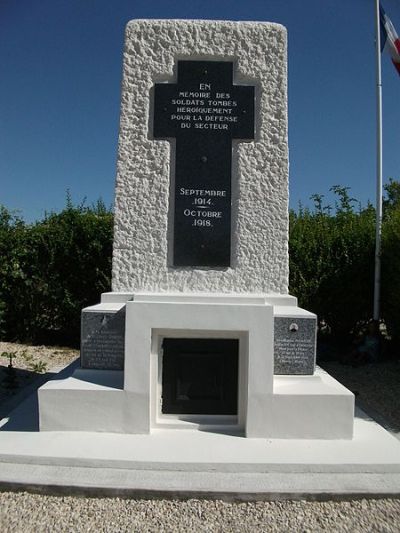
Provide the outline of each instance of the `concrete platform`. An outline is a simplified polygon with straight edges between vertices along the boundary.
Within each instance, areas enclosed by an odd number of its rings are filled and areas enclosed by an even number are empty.
[[[400,496],[400,442],[360,410],[356,411],[354,440],[313,440],[249,439],[239,435],[190,430],[155,430],[149,435],[125,435],[106,433],[74,432],[38,432],[37,400],[32,395],[0,423],[0,488],[21,488],[53,492],[105,494],[132,496],[207,497],[231,499],[330,498]]]
[[[153,427],[147,431],[135,431],[135,422],[137,397],[123,388],[123,371],[78,369],[67,379],[53,379],[41,387],[38,392],[40,408],[40,429],[46,431],[77,431],[123,433],[147,433],[156,429],[171,429],[184,428],[206,430],[215,428],[217,422],[195,422],[187,417],[180,419],[153,415]],[[275,375],[273,379],[273,394],[267,408],[258,416],[264,422],[268,420],[267,434],[263,438],[284,439],[351,439],[353,434],[354,402],[354,395],[318,366],[313,376],[295,376]],[[231,429],[244,432],[244,427],[236,421],[231,424]]]

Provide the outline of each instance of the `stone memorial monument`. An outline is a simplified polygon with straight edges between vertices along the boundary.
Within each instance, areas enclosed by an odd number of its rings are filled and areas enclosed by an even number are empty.
[[[315,365],[316,315],[298,307],[296,298],[288,294],[288,187],[286,30],[280,25],[268,23],[213,21],[136,20],[127,24],[115,204],[112,292],[101,295],[101,303],[82,310],[81,368],[68,379],[49,382],[39,390],[40,430],[103,431],[125,433],[145,433],[164,428],[236,431],[248,437],[281,438],[352,439],[354,396]]]

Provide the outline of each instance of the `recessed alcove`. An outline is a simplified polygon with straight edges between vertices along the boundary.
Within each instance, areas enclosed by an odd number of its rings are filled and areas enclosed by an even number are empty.
[[[239,343],[238,339],[171,338],[165,338],[162,343],[161,414],[212,415],[238,415],[238,375]]]

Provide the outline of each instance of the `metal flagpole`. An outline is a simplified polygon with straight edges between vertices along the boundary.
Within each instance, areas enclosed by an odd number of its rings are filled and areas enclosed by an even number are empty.
[[[381,238],[382,216],[382,91],[381,68],[381,50],[380,27],[380,9],[379,0],[375,0],[376,44],[376,107],[377,121],[376,144],[377,151],[376,184],[376,226],[375,249],[375,263],[374,286],[374,294],[373,319],[377,321],[380,317],[380,288],[381,266]]]

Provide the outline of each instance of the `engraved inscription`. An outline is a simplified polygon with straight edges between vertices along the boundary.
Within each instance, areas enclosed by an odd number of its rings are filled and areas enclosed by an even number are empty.
[[[189,203],[189,207],[183,208],[183,213],[184,217],[190,217],[192,226],[211,228],[213,228],[215,222],[221,220],[224,214],[224,210],[215,211],[214,209],[219,205],[217,200],[226,198],[227,194],[227,190],[197,189],[188,189],[181,187],[179,193],[180,196],[188,197]]]
[[[314,373],[315,367],[316,320],[314,317],[306,318],[275,317],[274,324],[274,374],[300,374],[309,375]]]
[[[120,370],[124,369],[124,352],[125,312],[124,309],[118,312],[82,312],[81,345],[81,368],[99,369]]]
[[[178,91],[178,97],[170,99],[170,120],[176,121],[181,129],[209,130],[222,131],[229,131],[232,125],[238,123],[238,102],[232,98],[230,92],[220,92],[215,90],[212,83],[201,83],[198,85],[199,91]],[[200,88],[205,87],[209,88],[209,92],[202,92]]]
[[[177,61],[177,83],[156,83],[154,89],[154,115],[153,134],[156,139],[175,138],[175,177],[173,266],[229,266],[231,253],[231,175],[232,139],[254,139],[254,86],[233,85],[233,63],[212,61]]]

